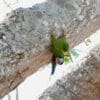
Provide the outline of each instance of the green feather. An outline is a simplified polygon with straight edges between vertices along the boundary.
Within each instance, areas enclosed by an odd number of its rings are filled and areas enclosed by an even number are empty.
[[[53,54],[60,55],[64,55],[64,52],[69,50],[69,46],[66,40],[66,38],[67,37],[63,36],[57,39],[53,36],[51,38],[51,44],[52,42],[51,46],[51,50]]]
[[[53,54],[53,58],[51,64],[52,62],[52,68],[51,75],[53,75],[55,71],[56,67],[56,63],[58,64],[63,64],[63,61],[68,62],[71,60],[69,52],[69,45],[66,39],[66,36],[64,35],[60,36],[62,37],[56,38],[52,33],[51,36],[51,48],[50,49]],[[54,56],[56,56],[56,62],[55,61]],[[58,56],[58,61],[57,59]]]

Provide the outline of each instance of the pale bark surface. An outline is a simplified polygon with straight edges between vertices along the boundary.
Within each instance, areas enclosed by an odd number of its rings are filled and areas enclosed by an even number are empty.
[[[100,20],[99,11],[100,13],[99,6],[99,0],[52,0],[48,0],[46,3],[38,4],[34,6],[31,8],[20,8],[8,14],[6,18],[0,25],[0,97],[1,97],[8,93],[13,89],[20,83],[28,76],[35,72],[42,66],[50,62],[51,56],[51,54],[49,50],[50,44],[50,32],[49,32],[53,25],[54,23],[58,28],[58,32],[59,32],[61,25],[65,25],[69,35],[68,39],[71,46],[71,48],[76,45],[78,44],[88,36],[100,28]],[[96,16],[94,15],[99,14]]]
[[[73,66],[72,67],[74,70],[74,67],[79,67],[78,69],[66,75],[62,78],[57,81],[53,86],[49,88],[42,94],[38,100],[100,100],[100,43],[96,46],[98,47],[93,48],[93,50],[86,56],[81,60],[80,59],[79,63],[73,64],[70,66],[69,67]]]

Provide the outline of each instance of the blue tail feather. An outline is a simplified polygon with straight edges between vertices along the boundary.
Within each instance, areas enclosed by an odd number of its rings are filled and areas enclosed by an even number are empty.
[[[55,73],[56,65],[52,63],[52,67],[51,74],[52,75]]]
[[[51,74],[52,76],[55,72],[56,66],[56,55],[53,55],[52,57],[51,63],[52,65]]]

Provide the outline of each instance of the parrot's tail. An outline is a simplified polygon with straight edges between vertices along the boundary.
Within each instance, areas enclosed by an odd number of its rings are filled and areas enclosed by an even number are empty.
[[[53,65],[52,66],[51,75],[53,75],[55,73],[56,65],[51,64]]]
[[[51,73],[52,76],[55,72],[56,66],[56,56],[54,54],[51,61],[52,66]]]

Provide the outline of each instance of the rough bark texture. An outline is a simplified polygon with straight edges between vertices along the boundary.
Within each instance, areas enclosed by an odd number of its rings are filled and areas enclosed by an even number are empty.
[[[48,88],[40,97],[38,100],[100,100],[100,42],[91,52],[90,54],[89,54],[81,60],[79,62],[81,63],[77,63],[70,66],[68,66],[73,68],[78,66],[78,69],[66,75],[55,83],[52,87]]]
[[[71,48],[76,45],[80,43],[84,38],[88,36],[98,29],[100,26],[99,4],[100,2],[99,0],[52,0],[48,0],[46,3],[38,4],[30,8],[20,8],[8,14],[6,18],[3,23],[0,24],[0,97],[2,97],[8,93],[13,89],[20,83],[28,76],[35,72],[37,70],[42,66],[50,62],[51,56],[52,55],[49,50],[50,44],[50,34],[49,30],[51,29],[54,24],[58,29],[58,34],[59,32],[61,25],[65,25],[68,32],[69,33],[68,38]]]

